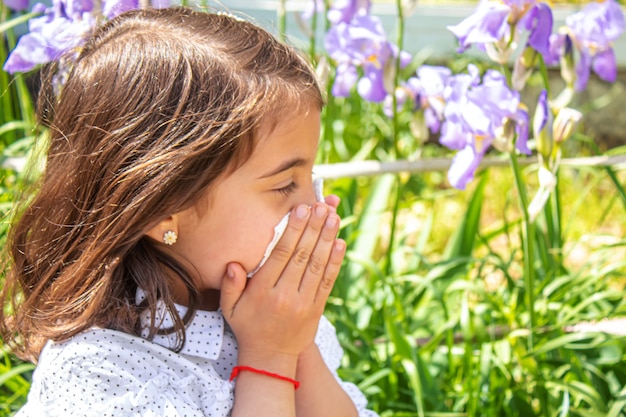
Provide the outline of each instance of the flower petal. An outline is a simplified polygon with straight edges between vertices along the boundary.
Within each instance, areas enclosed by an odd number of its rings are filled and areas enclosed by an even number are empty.
[[[3,0],[4,4],[11,9],[15,11],[21,11],[27,9],[29,5],[29,1],[27,0]]]
[[[590,74],[591,58],[587,51],[583,50],[584,51],[580,51],[580,58],[575,68],[576,75],[575,86],[576,91],[582,91],[585,89],[589,79]]]
[[[10,54],[3,67],[4,70],[10,73],[25,72],[32,70],[38,65],[47,63],[55,58],[55,53],[48,45],[46,38],[39,33],[27,33],[20,38],[17,45]]]
[[[364,76],[358,81],[357,90],[361,97],[369,101],[376,102],[380,102],[384,100],[387,94],[387,93],[384,87],[383,76],[382,70],[366,70]]]
[[[531,31],[528,40],[528,44],[543,56],[550,56],[550,37],[552,33],[553,23],[553,18],[552,11],[549,5],[545,3],[538,3],[533,7],[529,13],[529,17],[526,23],[526,29]]]
[[[458,189],[465,189],[467,184],[472,180],[473,180],[475,172],[481,161],[483,156],[482,152],[478,153],[473,146],[468,145],[454,156],[453,160],[448,172],[448,182],[454,187]]]
[[[357,69],[353,65],[347,64],[340,64],[337,69],[336,77],[333,86],[332,90],[332,94],[337,97],[348,97],[352,88],[355,84],[358,78],[358,74]]]
[[[473,43],[481,43],[496,42],[504,36],[508,27],[507,18],[511,10],[509,6],[493,1],[482,2],[474,13],[455,26],[446,27],[458,38],[460,44],[459,53],[466,49]]]
[[[615,54],[613,48],[610,48],[606,50],[595,55],[592,62],[592,68],[595,73],[602,79],[609,82],[615,82],[617,77],[617,64]]]

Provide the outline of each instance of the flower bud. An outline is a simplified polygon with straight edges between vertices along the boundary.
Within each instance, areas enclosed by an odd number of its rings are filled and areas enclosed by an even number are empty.
[[[582,113],[576,110],[567,107],[560,110],[555,119],[553,127],[553,137],[556,144],[561,143],[569,139],[576,129],[582,118]]]
[[[523,90],[528,78],[531,76],[535,66],[537,53],[532,47],[526,47],[525,49],[515,61],[512,76],[512,84],[514,89],[519,91]]]
[[[397,69],[396,60],[393,58],[387,60],[384,65],[383,70],[383,86],[386,91],[389,92],[395,91],[394,90],[396,79]]]
[[[533,129],[537,150],[545,159],[549,160],[554,145],[553,130],[553,116],[547,100],[547,91],[543,90],[540,94],[533,120]]]
[[[538,54],[536,50],[533,48],[529,46],[527,46],[522,53],[521,53],[519,58],[522,64],[526,67],[534,67],[536,63]]]
[[[499,64],[504,65],[508,63],[510,56],[514,49],[515,42],[509,43],[507,37],[505,37],[495,42],[485,43],[485,51],[491,60]]]
[[[512,119],[507,117],[503,122],[502,126],[496,129],[495,136],[494,140],[492,144],[496,149],[500,151],[509,153],[513,151],[514,147],[514,141],[516,133],[516,122]]]
[[[574,63],[573,43],[571,38],[568,33],[565,37],[563,47],[563,54],[560,59],[561,69],[561,75],[563,79],[567,85],[572,85],[576,78],[575,61]]]

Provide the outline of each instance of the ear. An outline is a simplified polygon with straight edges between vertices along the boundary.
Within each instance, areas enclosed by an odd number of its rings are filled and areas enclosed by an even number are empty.
[[[160,243],[164,243],[164,236],[167,231],[172,231],[178,235],[178,217],[175,215],[170,215],[158,223],[147,231],[145,235],[151,238]]]

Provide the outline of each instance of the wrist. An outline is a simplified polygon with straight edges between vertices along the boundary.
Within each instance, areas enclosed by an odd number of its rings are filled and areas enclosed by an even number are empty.
[[[313,360],[317,359],[321,354],[318,347],[315,343],[311,343],[302,351],[298,357],[298,365],[300,366],[301,363],[306,363]]]
[[[254,367],[238,365],[234,367],[229,380],[232,381],[238,377],[241,372],[248,372],[256,375],[265,377],[272,378],[276,381],[288,382],[290,384],[294,386],[294,389],[298,389],[301,383],[293,378],[267,371],[263,369],[254,368]]]
[[[314,342],[306,348],[306,349],[302,351],[298,358],[296,374],[297,378],[302,378],[302,376],[308,374],[311,369],[317,369],[321,365],[325,366],[324,361],[318,347]]]
[[[238,354],[238,366],[245,366],[284,376],[290,378],[295,378],[298,361],[298,356],[290,354],[276,352],[252,351],[242,351],[240,350]]]

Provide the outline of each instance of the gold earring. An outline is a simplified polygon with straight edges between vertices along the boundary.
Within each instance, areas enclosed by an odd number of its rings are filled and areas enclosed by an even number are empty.
[[[163,238],[163,243],[170,246],[176,243],[177,239],[177,233],[173,231],[169,230],[164,233]]]

